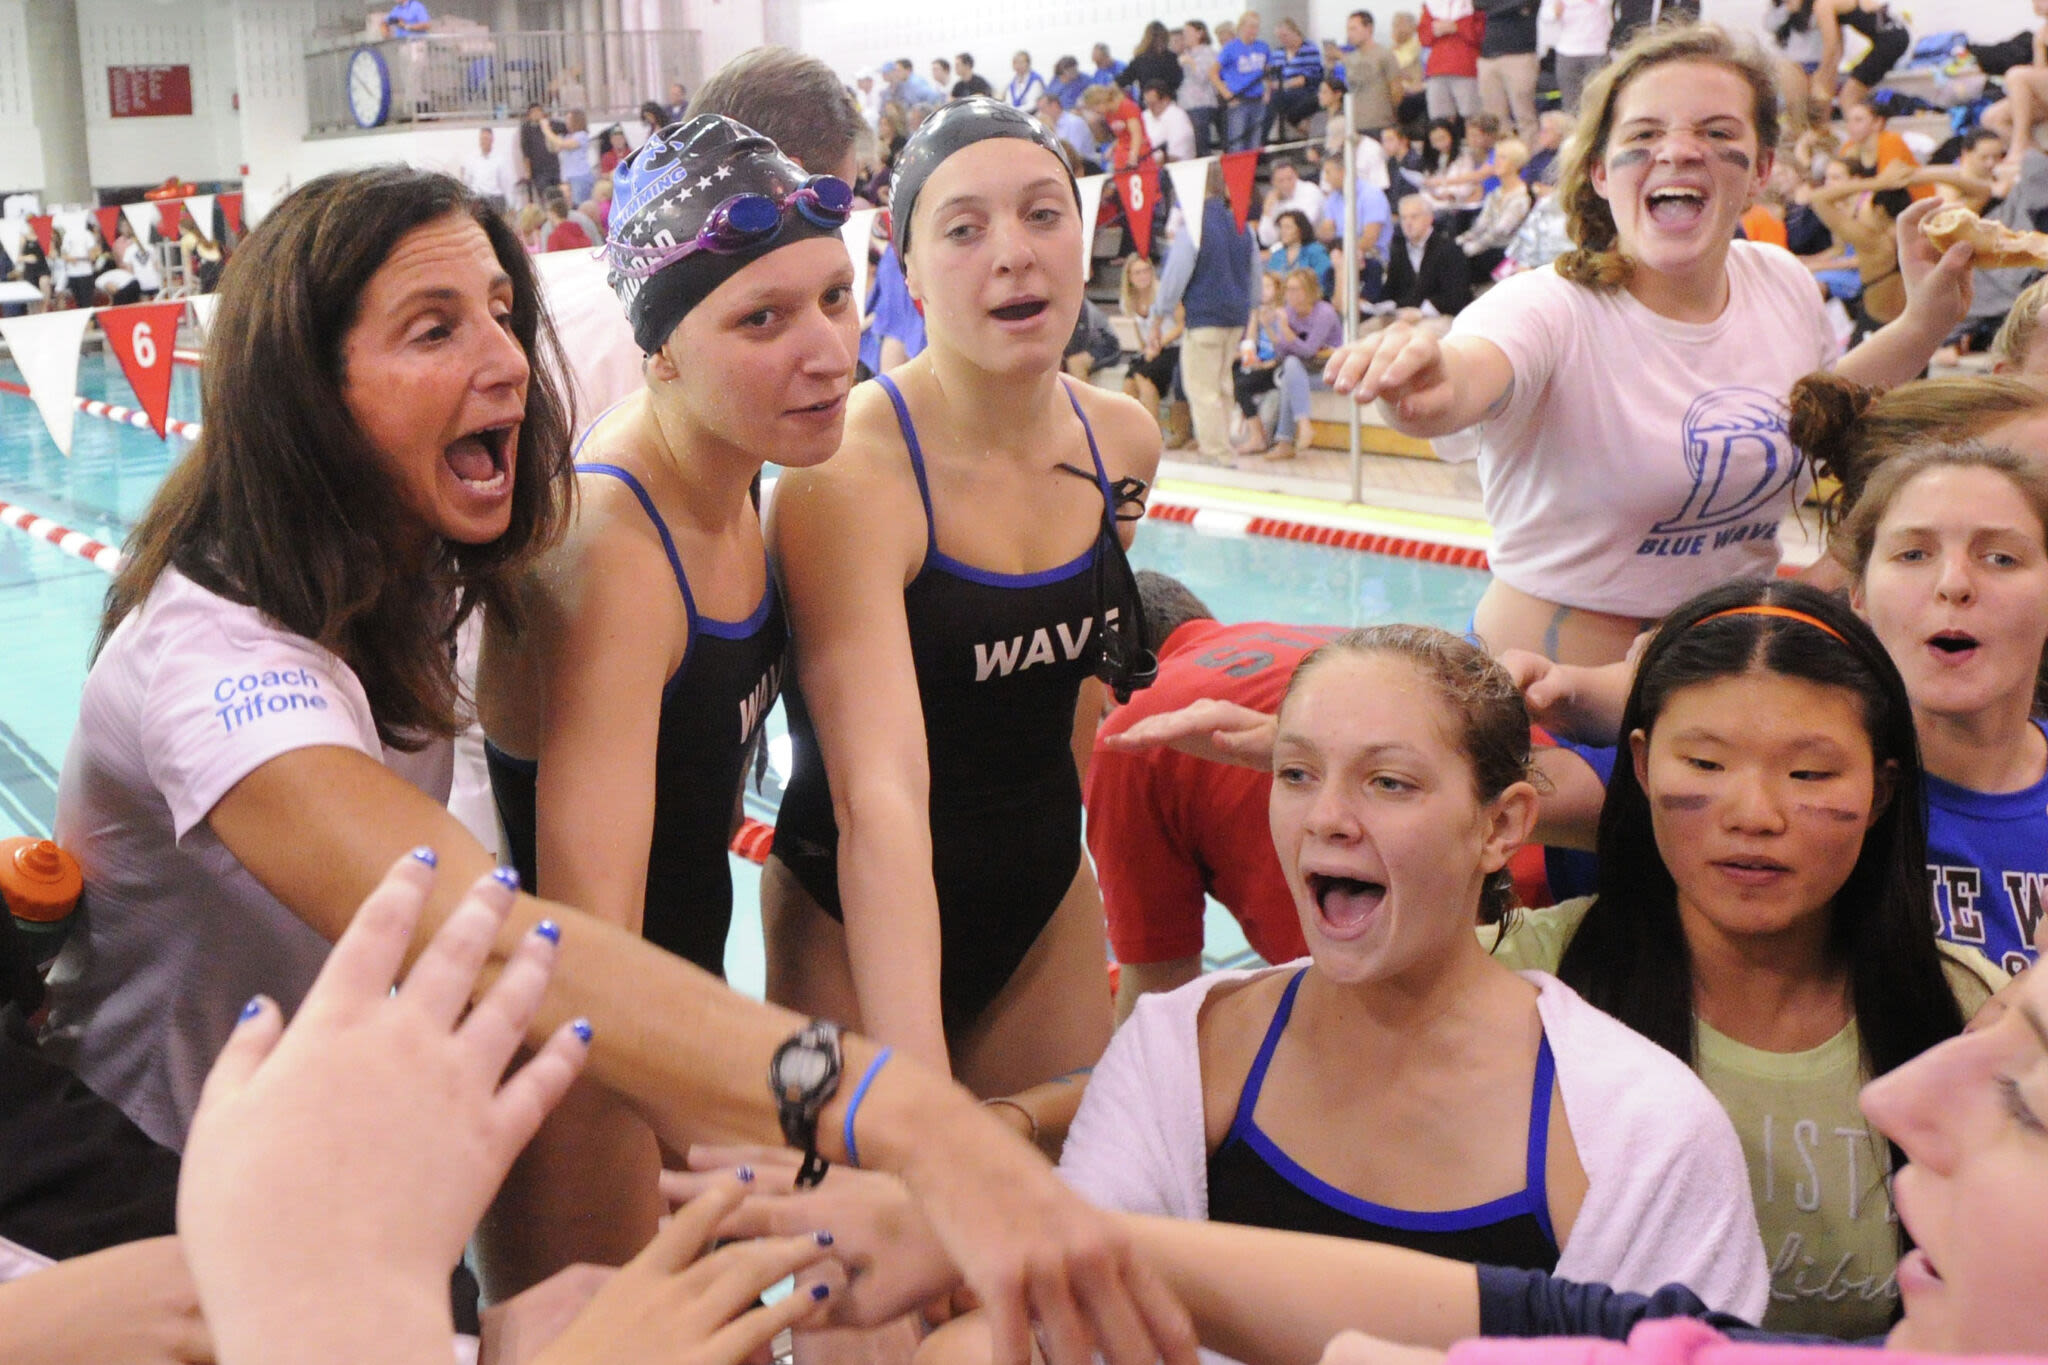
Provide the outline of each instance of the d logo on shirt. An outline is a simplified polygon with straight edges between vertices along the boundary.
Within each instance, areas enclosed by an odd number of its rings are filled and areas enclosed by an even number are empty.
[[[1684,457],[1694,485],[1681,511],[1651,528],[1652,535],[1704,531],[1757,517],[1796,480],[1804,460],[1787,436],[1787,413],[1782,400],[1763,391],[1743,386],[1711,390],[1691,403],[1683,420]]]

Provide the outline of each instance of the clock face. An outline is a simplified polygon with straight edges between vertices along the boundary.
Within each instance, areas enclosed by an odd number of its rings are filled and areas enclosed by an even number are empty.
[[[381,125],[388,115],[390,99],[390,81],[388,69],[382,55],[371,49],[363,48],[354,52],[347,69],[347,93],[350,110],[358,126],[368,128]]]

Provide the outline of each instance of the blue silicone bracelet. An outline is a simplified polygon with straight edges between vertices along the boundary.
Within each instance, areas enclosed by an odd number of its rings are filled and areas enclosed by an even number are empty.
[[[855,1120],[859,1107],[880,1070],[893,1054],[893,1047],[884,1047],[871,1061],[854,1091],[844,1115],[842,1136],[848,1164],[858,1169],[860,1162],[855,1134]]]

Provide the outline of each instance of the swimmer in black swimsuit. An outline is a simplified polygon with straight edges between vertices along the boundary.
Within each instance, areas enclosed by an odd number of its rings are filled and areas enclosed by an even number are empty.
[[[844,450],[829,466],[787,475],[769,508],[769,540],[790,608],[801,703],[790,706],[796,761],[762,890],[771,1000],[845,1021],[953,1072],[977,1093],[999,1095],[1093,1063],[1112,1024],[1100,899],[1082,857],[1076,748],[1092,740],[1105,635],[1121,659],[1136,610],[1122,551],[1138,502],[1128,479],[1150,480],[1159,454],[1157,423],[1131,400],[1064,380],[1059,361],[1083,297],[1083,234],[1072,177],[1050,140],[1029,119],[990,100],[964,100],[928,119],[896,163],[895,242],[925,317],[931,348],[853,396]]]
[[[1910,30],[1882,3],[1871,4],[1866,0],[1811,0],[1806,8],[1823,38],[1821,61],[1812,78],[1815,103],[1824,115],[1829,99],[1837,99],[1843,110],[1863,101],[1897,64],[1911,45]],[[1853,29],[1870,42],[1863,56],[1846,75],[1839,74],[1844,48],[1842,29]]]
[[[647,359],[645,386],[598,417],[578,445],[580,510],[566,539],[523,584],[520,620],[491,621],[478,682],[493,788],[512,856],[527,887],[627,927],[720,975],[733,901],[727,850],[748,755],[779,688],[787,633],[750,488],[766,460],[797,469],[831,457],[841,438],[857,323],[849,261],[838,233],[852,199],[843,181],[810,176],[750,128],[707,115],[665,129],[619,168],[608,256],[611,280]],[[647,1241],[659,1216],[658,1153],[647,1126],[593,1086],[578,1087],[515,1171],[497,1225],[568,1226],[525,1245],[548,1247],[547,1261],[497,1247],[484,1259],[494,1290],[519,1288],[576,1259],[617,1263]]]

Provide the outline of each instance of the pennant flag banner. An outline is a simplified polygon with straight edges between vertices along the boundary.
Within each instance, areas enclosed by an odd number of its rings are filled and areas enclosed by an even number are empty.
[[[53,219],[51,215],[45,214],[30,217],[28,221],[45,256],[55,255],[53,240]]]
[[[117,235],[121,218],[120,209],[116,206],[96,208],[93,212],[104,241],[111,245]]]
[[[1193,246],[1199,250],[1202,238],[1203,208],[1209,171],[1215,160],[1214,156],[1169,163],[1165,169],[1182,216],[1184,228],[1190,235]]]
[[[865,209],[852,212],[840,230],[850,255],[853,272],[853,298],[857,314],[865,320],[869,280],[869,246],[878,209]]]
[[[1104,187],[1108,179],[1106,173],[1081,178],[1077,181],[1082,229],[1082,269],[1084,279],[1092,268],[1092,251]]]
[[[191,308],[194,319],[203,337],[209,337],[219,304],[220,296],[216,293],[189,297],[184,302]]]
[[[4,338],[56,445],[67,457],[71,454],[80,345],[85,327],[94,314],[92,309],[72,309],[20,317],[0,318],[0,338]]]
[[[1245,228],[1253,193],[1259,152],[1256,148],[1224,154],[1221,159],[1225,187],[1237,227],[1241,232]]]
[[[243,232],[242,208],[243,204],[243,193],[238,191],[219,194],[217,201],[225,218],[229,230],[238,235]]]
[[[96,318],[143,410],[160,439],[165,438],[178,323],[184,307],[182,300],[99,309]]]
[[[214,210],[217,196],[211,195],[199,195],[186,200],[186,204],[196,228],[200,235],[210,242],[214,240]]]
[[[121,210],[128,220],[137,241],[147,243],[151,230],[158,220],[155,203],[141,202],[121,206]]]
[[[1123,203],[1126,221],[1137,251],[1141,255],[1149,256],[1153,221],[1158,195],[1158,164],[1149,160],[1142,166],[1116,175],[1119,196]]]
[[[159,232],[164,239],[175,241],[180,237],[180,226],[185,210],[185,201],[181,200],[160,201],[157,205],[159,219],[158,224]]]

